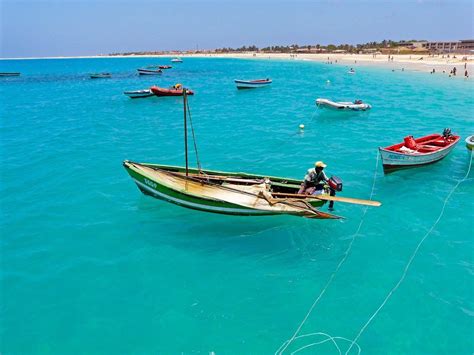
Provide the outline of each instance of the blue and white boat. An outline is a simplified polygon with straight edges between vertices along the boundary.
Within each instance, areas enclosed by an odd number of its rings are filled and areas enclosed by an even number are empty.
[[[242,80],[236,79],[234,80],[238,89],[247,89],[263,87],[270,85],[272,82],[272,80],[268,78],[264,79],[250,80]]]

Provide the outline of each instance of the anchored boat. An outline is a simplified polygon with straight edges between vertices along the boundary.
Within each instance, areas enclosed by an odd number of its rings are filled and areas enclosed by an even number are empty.
[[[170,69],[173,67],[169,65],[161,65],[157,68],[162,69]]]
[[[152,86],[150,89],[154,95],[159,96],[183,96],[183,89],[174,87],[168,88],[163,88],[155,86]],[[189,95],[194,95],[194,92],[188,89],[186,89],[186,94]]]
[[[138,68],[140,69],[137,69],[139,75],[158,75],[162,74],[162,70],[160,69],[142,68]]]
[[[442,135],[438,134],[433,134],[414,139],[412,135],[404,138],[404,142],[400,143],[384,148],[380,147],[379,151],[382,158],[384,171],[387,173],[396,170],[430,164],[438,161],[442,159],[451,152],[460,139],[460,136],[452,135],[450,129],[445,129]]]
[[[472,150],[474,149],[474,135],[472,135],[468,137],[465,139],[465,141],[467,149]]]
[[[174,58],[170,60],[172,61],[170,62],[175,63],[182,63],[183,61],[181,58],[177,57]]]
[[[234,82],[236,83],[237,89],[249,89],[263,87],[270,85],[272,82],[272,80],[268,78],[264,79],[250,80],[243,80],[235,79]]]
[[[318,108],[325,108],[342,111],[365,111],[371,109],[371,104],[363,103],[362,100],[356,100],[353,102],[334,102],[330,100],[322,98],[316,99],[316,104]]]
[[[0,72],[0,77],[9,77],[20,76],[20,72]]]
[[[318,210],[326,201],[337,201],[379,206],[379,202],[352,199],[330,196],[330,192],[324,191],[319,195],[302,195],[297,193],[301,186],[302,180],[242,173],[237,173],[207,170],[201,169],[196,148],[197,168],[190,168],[188,162],[188,141],[187,137],[189,108],[187,100],[186,89],[182,89],[184,105],[184,123],[185,167],[181,167],[147,163],[138,163],[127,160],[123,162],[124,167],[142,192],[153,197],[185,207],[202,211],[233,215],[252,216],[275,215],[285,214],[320,219],[337,219],[341,217]],[[189,114],[189,121],[194,135],[191,117]]]
[[[145,89],[143,90],[125,91],[124,94],[131,98],[143,98],[147,97],[154,96],[154,93],[149,89]]]
[[[111,74],[109,73],[92,73],[94,74],[90,74],[90,78],[93,79],[107,78],[111,78]]]

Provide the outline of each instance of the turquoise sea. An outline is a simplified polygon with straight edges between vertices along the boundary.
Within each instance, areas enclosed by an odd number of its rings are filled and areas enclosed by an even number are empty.
[[[351,345],[346,339],[358,339],[348,353],[384,354],[471,354],[474,348],[473,170],[445,200],[467,171],[472,160],[462,141],[446,159],[429,166],[383,175],[376,148],[401,141],[408,134],[419,136],[450,128],[463,138],[474,133],[474,82],[425,73],[358,66],[356,75],[347,75],[348,66],[299,61],[187,58],[159,77],[137,77],[135,69],[149,64],[169,64],[169,58],[101,58],[97,59],[1,60],[0,71],[21,71],[21,77],[0,79],[1,229],[1,275],[0,351],[4,354],[272,354],[284,348],[284,353],[344,354]],[[128,99],[122,91],[147,88],[152,85],[171,86],[179,81],[197,93],[189,100],[203,168],[301,178],[317,159],[326,162],[328,174],[340,176],[345,184],[341,196],[380,200],[383,204],[380,209],[337,203],[335,213],[346,219],[320,221],[294,217],[230,217],[189,210],[142,195],[122,167],[122,160],[184,165],[182,98]],[[337,100],[363,99],[374,107],[367,113],[333,113],[317,109],[313,101],[319,96]],[[272,87],[238,92],[232,79],[272,77]],[[87,73],[111,71],[112,79],[90,80]],[[400,280],[398,288],[383,302]],[[405,276],[403,271],[414,255]],[[297,128],[304,123],[304,134]]]

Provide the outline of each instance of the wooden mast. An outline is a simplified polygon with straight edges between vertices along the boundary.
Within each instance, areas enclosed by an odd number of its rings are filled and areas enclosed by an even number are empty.
[[[188,152],[187,125],[187,115],[186,117],[187,109],[187,99],[186,90],[183,86],[183,98],[184,118],[184,133],[185,153],[185,160],[186,172],[186,176],[190,175],[189,174],[188,170]]]

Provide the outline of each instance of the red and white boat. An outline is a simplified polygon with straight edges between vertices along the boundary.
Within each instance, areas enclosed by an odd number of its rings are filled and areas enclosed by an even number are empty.
[[[153,86],[149,89],[157,96],[182,96],[183,94],[183,88],[174,88],[176,87],[168,88],[161,88],[156,86]],[[188,89],[186,89],[186,94],[188,95],[192,95],[195,93],[194,92]]]
[[[269,85],[272,83],[272,79],[267,78],[267,79],[247,80],[243,80],[235,79],[234,82],[236,83],[237,89],[248,89],[262,87]]]
[[[157,68],[162,69],[170,69],[173,67],[169,65],[161,65]]]
[[[450,129],[445,129],[442,135],[438,134],[434,134],[414,139],[412,135],[404,138],[404,142],[393,145],[385,148],[379,147],[379,151],[382,157],[384,172],[387,173],[396,170],[405,168],[416,167],[422,165],[430,164],[440,160],[450,153],[451,151],[460,140],[460,136],[452,135]]]

